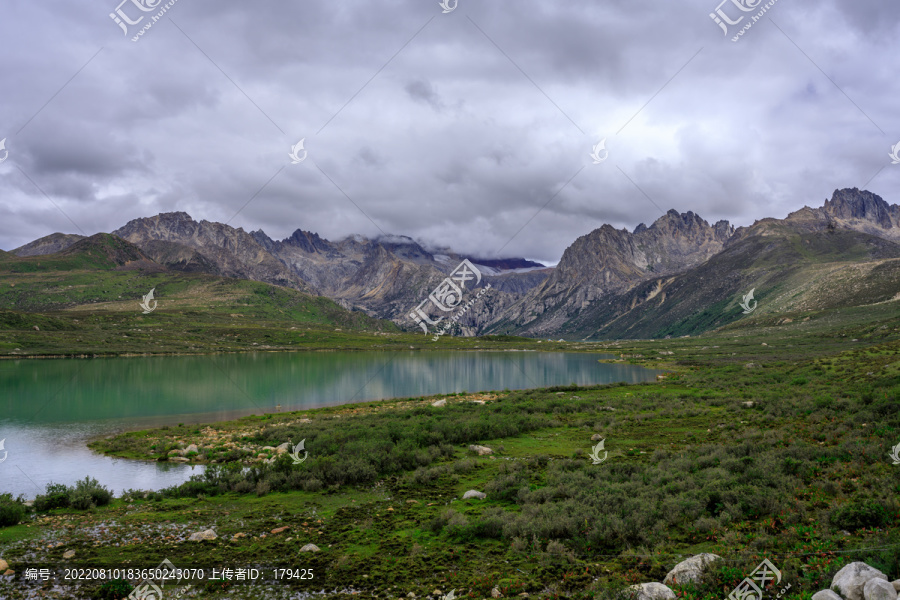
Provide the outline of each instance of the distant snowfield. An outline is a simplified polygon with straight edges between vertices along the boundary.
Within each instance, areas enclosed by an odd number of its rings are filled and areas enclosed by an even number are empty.
[[[537,270],[541,270],[554,267],[539,266],[537,267],[529,267],[513,269],[499,269],[474,263],[473,263],[484,275],[493,276],[501,275],[509,273],[523,273]]]
[[[496,276],[511,273],[523,273],[551,268],[555,268],[555,265],[549,266],[543,266],[527,267],[512,269],[500,269],[472,262],[475,266],[483,275],[490,276]],[[433,254],[434,260],[440,263],[450,263],[454,261],[450,256],[443,254]]]

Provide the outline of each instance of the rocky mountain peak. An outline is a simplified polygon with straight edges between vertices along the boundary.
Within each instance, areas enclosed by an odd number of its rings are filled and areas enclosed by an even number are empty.
[[[730,224],[728,220],[721,220],[717,221],[713,227],[716,233],[716,238],[723,242],[729,238],[733,235],[735,230],[734,226]]]
[[[122,227],[111,233],[125,239],[137,235],[149,237],[151,232],[156,239],[166,239],[176,241],[180,236],[189,235],[200,226],[187,212],[178,212],[160,213],[151,217],[144,217],[132,220]]]
[[[846,220],[864,220],[883,228],[888,229],[898,226],[897,220],[900,215],[900,206],[890,205],[877,195],[868,191],[862,191],[855,188],[848,188],[840,190],[835,190],[831,200],[825,200],[824,210],[826,214],[834,218]]]
[[[197,260],[213,266],[216,273],[226,276],[265,282],[307,291],[308,285],[279,260],[270,254],[264,244],[268,238],[263,232],[257,232],[253,235],[247,233],[241,228],[234,228],[227,224],[203,220],[198,222],[185,212],[172,212],[133,220],[112,233],[148,251],[160,251],[152,242],[173,242],[197,252]]]
[[[835,190],[831,200],[826,200],[823,206],[816,208],[805,206],[791,213],[784,219],[769,217],[757,220],[751,226],[739,228],[728,242],[729,247],[753,236],[780,236],[799,233],[812,233],[822,231],[851,230],[894,241],[900,240],[900,205],[890,205],[877,195],[871,192],[854,188]]]
[[[189,221],[194,222],[193,218],[187,213],[183,211],[172,211],[174,212],[161,213],[157,216],[162,219],[170,220],[185,221]]]
[[[723,242],[734,232],[728,221],[719,221],[712,229],[708,222],[692,211],[681,213],[671,208],[667,213],[659,218],[648,228],[642,223],[635,230],[633,234],[637,235],[653,229],[663,232],[686,234],[692,236],[705,236],[710,230],[715,231],[718,241]]]
[[[671,209],[648,227],[641,222],[632,232],[605,224],[586,235],[579,237],[564,253],[555,270],[545,282],[530,292],[504,315],[506,321],[529,333],[541,333],[553,330],[600,297],[623,292],[651,277],[681,272],[705,261],[723,249],[724,243],[735,231],[727,221],[720,221],[713,226],[692,211],[684,213]]]
[[[306,232],[298,228],[291,236],[282,241],[283,244],[298,248],[308,253],[325,253],[329,250],[330,245],[327,241],[322,239],[316,232]]]

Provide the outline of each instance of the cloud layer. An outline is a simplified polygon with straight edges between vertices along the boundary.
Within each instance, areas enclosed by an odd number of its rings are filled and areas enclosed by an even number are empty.
[[[1,64],[0,131],[10,155],[0,166],[0,248],[9,249],[55,231],[91,234],[116,228],[131,219],[174,210],[283,238],[299,227],[335,240],[352,233],[405,235],[478,256],[521,256],[553,263],[574,239],[606,223],[629,228],[653,221],[670,208],[745,225],[765,216],[782,216],[805,205],[819,205],[836,188],[864,186],[893,203],[900,202],[900,169],[887,155],[900,138],[896,57],[900,50],[900,6],[880,0],[780,0],[735,43],[711,20],[717,0],[656,1],[482,2],[459,0],[456,10],[443,15],[437,1],[402,0],[283,3],[271,0],[255,3],[179,0],[134,43],[130,38],[164,6],[156,0],[129,0],[119,8],[132,20],[145,17],[125,35],[110,17],[117,2],[39,2],[12,1],[1,8],[0,33],[10,54]],[[760,8],[744,13],[735,5],[754,6],[759,0],[728,0],[720,9],[743,27]],[[590,148],[605,137],[609,159],[594,165]],[[288,153],[302,137],[308,156],[294,165]]]

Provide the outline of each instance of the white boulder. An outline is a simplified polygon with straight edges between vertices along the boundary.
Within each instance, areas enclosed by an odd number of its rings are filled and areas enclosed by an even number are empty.
[[[676,597],[675,593],[666,585],[655,582],[632,585],[628,589],[634,592],[633,600],[674,600]]]
[[[835,575],[832,581],[830,588],[847,600],[864,600],[864,586],[871,579],[881,579],[887,582],[887,576],[878,570],[871,567],[863,562],[853,562],[840,569]]]
[[[888,581],[877,578],[871,578],[863,585],[863,593],[865,600],[897,600],[897,592],[892,584]]]
[[[217,534],[211,529],[200,532],[195,533],[190,536],[189,541],[209,541],[214,540],[218,538]]]
[[[831,590],[821,590],[813,595],[811,600],[842,600],[840,596]]]
[[[691,583],[699,583],[702,575],[708,565],[715,560],[721,560],[720,556],[709,553],[703,553],[691,557],[677,564],[666,576],[663,583],[667,585]]]

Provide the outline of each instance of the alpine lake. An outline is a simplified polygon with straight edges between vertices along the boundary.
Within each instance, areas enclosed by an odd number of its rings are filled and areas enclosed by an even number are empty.
[[[636,383],[654,380],[658,371],[631,365],[598,362],[609,354],[521,351],[333,352],[256,353],[157,357],[0,361],[0,384],[3,412],[0,416],[0,473],[0,492],[34,498],[51,482],[71,485],[89,475],[116,493],[129,489],[155,490],[178,484],[203,471],[203,465],[118,459],[99,454],[86,447],[90,440],[123,432],[168,425],[218,422],[247,415],[294,411],[377,400],[465,392],[526,389],[570,384],[587,385],[621,382]]]

